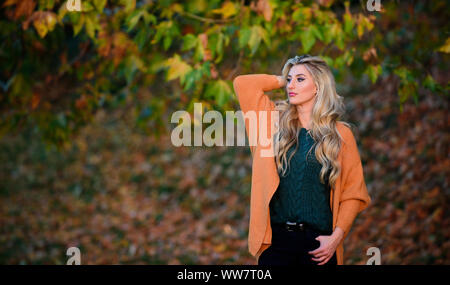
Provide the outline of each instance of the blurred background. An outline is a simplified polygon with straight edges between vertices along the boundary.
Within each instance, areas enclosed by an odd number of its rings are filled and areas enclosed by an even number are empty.
[[[5,0],[0,6],[0,162],[0,264],[67,264],[67,248],[74,246],[81,250],[81,264],[257,264],[247,248],[251,176],[251,157],[249,146],[173,146],[169,137],[176,126],[170,119],[174,111],[185,110],[193,117],[193,103],[203,103],[204,110],[235,111],[240,109],[231,84],[236,75],[251,73],[281,74],[281,68],[288,58],[306,53],[322,56],[333,69],[339,94],[344,96],[347,112],[344,120],[354,124],[367,186],[374,203],[358,216],[344,245],[345,264],[365,264],[370,257],[365,254],[369,247],[379,247],[382,264],[450,264],[449,169],[449,52],[449,1],[292,1],[266,0],[244,1],[195,0],[191,1],[83,0],[79,1],[41,0]],[[285,98],[281,89],[268,92],[274,100]]]

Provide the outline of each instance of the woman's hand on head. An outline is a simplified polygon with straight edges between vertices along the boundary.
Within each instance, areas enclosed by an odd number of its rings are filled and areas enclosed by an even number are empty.
[[[283,76],[281,76],[277,75],[277,78],[281,87],[280,88],[284,87],[286,85],[286,81]]]

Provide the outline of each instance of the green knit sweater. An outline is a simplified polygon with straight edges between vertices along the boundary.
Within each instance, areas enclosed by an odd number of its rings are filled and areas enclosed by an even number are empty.
[[[278,187],[270,202],[270,211],[271,223],[300,222],[305,222],[320,230],[327,232],[332,232],[332,213],[329,205],[330,189],[328,182],[329,170],[323,185],[319,177],[322,166],[317,160],[314,153],[315,145],[308,156],[308,160],[306,160],[306,156],[309,150],[314,144],[314,140],[305,128],[301,128],[299,135],[299,145],[292,159],[284,177],[279,172],[280,182]],[[295,149],[296,143],[287,151],[287,160]]]

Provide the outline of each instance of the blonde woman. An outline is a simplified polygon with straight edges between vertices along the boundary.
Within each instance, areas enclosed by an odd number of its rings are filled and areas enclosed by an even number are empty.
[[[343,265],[343,243],[357,214],[366,208],[371,202],[364,180],[362,166],[356,142],[349,124],[339,120],[344,113],[343,98],[337,94],[333,75],[325,61],[317,56],[303,55],[288,59],[282,70],[282,75],[258,74],[239,75],[232,82],[244,115],[250,111],[256,112],[258,124],[263,123],[259,116],[261,112],[266,112],[268,120],[266,127],[273,140],[273,156],[262,155],[264,148],[260,143],[250,148],[253,157],[249,233],[248,240],[250,253],[256,257],[259,265],[295,265],[299,264],[336,265]],[[263,92],[284,87],[287,99],[275,103]],[[278,111],[279,121],[277,128],[272,128],[271,111]],[[246,132],[250,137],[250,124],[246,120]]]

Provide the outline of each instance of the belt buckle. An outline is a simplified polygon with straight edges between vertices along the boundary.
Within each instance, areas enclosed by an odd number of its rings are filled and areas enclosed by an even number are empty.
[[[301,231],[304,231],[305,230],[305,226],[304,223],[299,223],[298,226]]]
[[[291,222],[287,221],[286,224],[286,229],[291,232],[295,230],[290,226],[294,226],[298,224],[295,222]]]

